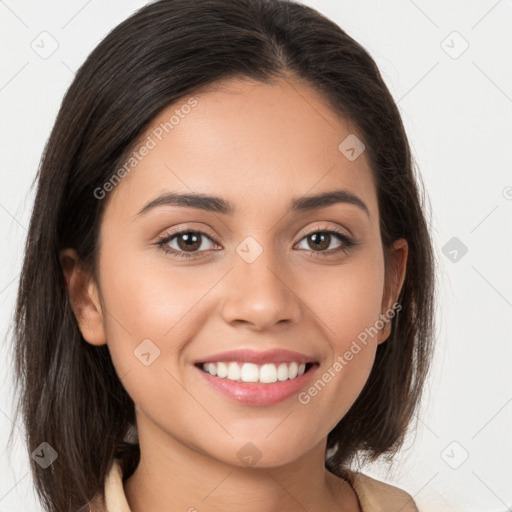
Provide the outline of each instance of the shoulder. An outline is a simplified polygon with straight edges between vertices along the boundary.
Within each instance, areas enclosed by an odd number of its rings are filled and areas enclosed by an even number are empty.
[[[105,503],[104,496],[100,493],[99,493],[94,496],[93,500],[89,502],[87,506],[89,508],[80,509],[80,512],[105,512],[107,511]]]
[[[118,460],[115,458],[105,481],[104,494],[97,494],[89,505],[90,505],[90,512],[130,512],[130,509],[123,488],[122,470]]]
[[[358,496],[361,506],[362,512],[396,512],[398,509],[402,512],[419,512],[411,495],[405,491],[395,486],[381,481],[359,472],[351,471],[343,475],[349,482]]]

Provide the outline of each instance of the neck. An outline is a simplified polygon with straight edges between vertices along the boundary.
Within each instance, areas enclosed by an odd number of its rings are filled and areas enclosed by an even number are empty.
[[[153,429],[139,429],[139,438],[141,457],[137,470],[124,482],[124,489],[131,512],[172,512],[177,511],[200,512],[204,510],[229,512],[233,511],[258,512],[262,510],[270,512],[290,512],[298,510],[327,510],[353,512],[360,510],[355,493],[347,482],[333,475],[324,468],[325,439],[311,450],[292,462],[276,467],[261,468],[232,465],[209,456],[179,442],[153,425]]]

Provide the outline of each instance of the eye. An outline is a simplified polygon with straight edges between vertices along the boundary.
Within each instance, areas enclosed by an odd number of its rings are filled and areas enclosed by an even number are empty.
[[[177,258],[181,258],[194,257],[197,252],[202,252],[209,249],[209,247],[203,247],[209,245],[208,243],[204,244],[202,240],[206,239],[213,243],[213,239],[205,233],[200,231],[190,230],[181,230],[170,235],[166,235],[155,244],[160,247],[167,253]],[[169,246],[174,243],[178,246],[172,247]],[[203,249],[199,251],[200,247]]]
[[[314,257],[326,257],[340,253],[347,252],[354,246],[358,245],[346,235],[336,229],[330,229],[318,230],[309,233],[302,239],[300,243],[306,242],[306,244],[313,248],[310,252],[315,253]],[[336,240],[338,240],[338,244],[336,244]]]

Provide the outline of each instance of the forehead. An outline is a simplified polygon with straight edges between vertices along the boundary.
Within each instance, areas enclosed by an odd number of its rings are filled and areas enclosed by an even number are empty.
[[[337,188],[350,190],[362,198],[370,210],[376,210],[376,199],[372,173],[364,151],[356,160],[350,160],[340,149],[340,145],[354,137],[362,138],[356,127],[339,116],[322,96],[309,87],[288,78],[278,80],[270,85],[248,79],[235,78],[218,83],[192,96],[185,97],[166,108],[155,117],[135,144],[122,178],[111,194],[109,208],[114,208],[123,216],[136,214],[145,203],[161,193],[172,191],[183,193],[204,193],[223,197],[235,205],[238,214],[258,203],[282,203],[284,195],[288,206],[290,198]]]

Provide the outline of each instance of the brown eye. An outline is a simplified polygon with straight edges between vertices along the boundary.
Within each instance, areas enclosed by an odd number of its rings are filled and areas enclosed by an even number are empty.
[[[208,243],[204,244],[204,240],[207,240],[214,245],[213,241],[209,236],[202,232],[189,230],[183,230],[164,237],[156,243],[167,253],[178,258],[183,257],[193,257],[202,252],[205,252],[212,247],[208,247]]]
[[[319,230],[305,236],[301,241],[305,241],[311,252],[320,253],[327,252],[326,256],[332,253],[347,251],[356,244],[345,235],[335,230]],[[336,239],[338,240],[338,244],[336,244]]]
[[[203,236],[199,234],[194,232],[184,232],[174,236],[177,240],[177,244],[180,250],[189,251],[193,251],[199,249],[202,243],[201,236]]]
[[[314,248],[314,250],[324,250],[328,249],[333,238],[331,234],[319,232],[320,233],[315,233],[307,236],[306,238],[310,247]]]

